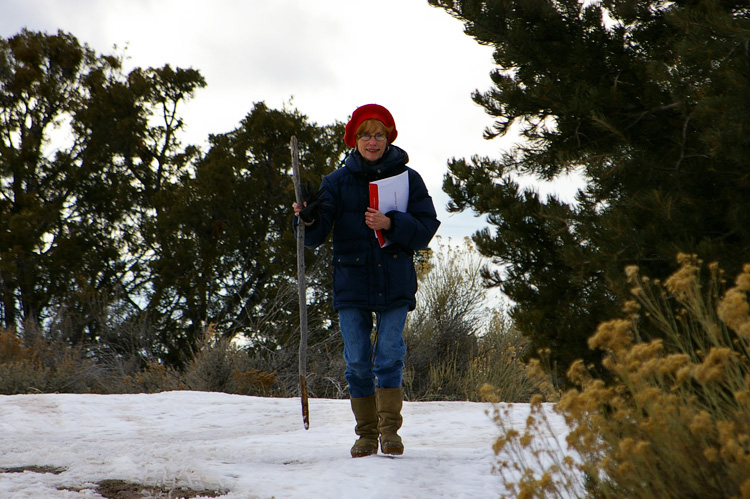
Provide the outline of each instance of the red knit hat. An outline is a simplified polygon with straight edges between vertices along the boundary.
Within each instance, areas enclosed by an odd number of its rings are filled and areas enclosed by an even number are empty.
[[[394,142],[398,134],[395,126],[395,122],[390,112],[383,106],[376,104],[368,104],[360,107],[355,110],[345,128],[345,132],[344,141],[346,145],[352,148],[356,148],[356,132],[363,121],[370,119],[375,119],[380,121],[388,128],[392,128],[388,135],[388,143]]]

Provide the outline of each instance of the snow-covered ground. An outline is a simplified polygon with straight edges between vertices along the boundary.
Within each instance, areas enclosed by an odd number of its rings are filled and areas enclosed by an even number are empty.
[[[120,480],[168,488],[186,486],[198,490],[227,490],[226,499],[281,498],[451,498],[496,498],[504,491],[500,477],[491,472],[496,459],[490,447],[500,432],[490,418],[491,404],[463,402],[406,402],[403,409],[405,454],[397,457],[373,456],[353,460],[348,453],[355,438],[349,400],[310,399],[310,430],[304,430],[299,399],[279,399],[184,391],[135,395],[80,395],[52,394],[0,396],[0,471],[49,467],[30,471],[0,473],[0,498],[100,498],[95,485],[104,480]],[[523,430],[530,409],[527,404],[514,404],[505,424]],[[560,417],[550,412],[550,421],[560,438],[568,431]]]

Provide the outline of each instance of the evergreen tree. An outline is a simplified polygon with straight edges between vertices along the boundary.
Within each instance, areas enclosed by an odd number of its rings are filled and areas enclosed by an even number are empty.
[[[180,364],[189,357],[205,326],[212,323],[214,330],[230,337],[243,334],[256,349],[276,350],[288,346],[297,349],[298,305],[296,278],[296,242],[291,229],[291,204],[295,199],[291,171],[290,141],[293,134],[298,137],[304,181],[310,180],[316,187],[323,176],[337,167],[344,154],[341,124],[319,127],[295,110],[272,110],[261,102],[256,104],[236,130],[210,137],[210,151],[195,164],[195,169],[163,193],[163,208],[153,232],[154,244],[159,250],[150,272],[155,277],[150,303],[169,361]],[[310,307],[311,342],[316,341],[315,334],[325,335],[332,322],[327,278],[328,260],[325,250],[308,253],[311,300],[318,305]],[[317,254],[324,260],[316,265]]]
[[[750,9],[746,1],[702,0],[671,2],[652,0],[606,0],[585,3],[578,0],[429,0],[465,23],[465,31],[480,43],[494,46],[493,88],[472,96],[496,121],[486,138],[518,133],[522,140],[499,159],[478,158],[452,160],[443,186],[452,198],[451,210],[471,209],[487,215],[494,230],[484,229],[473,236],[481,252],[504,265],[504,271],[485,276],[514,300],[513,319],[537,347],[549,347],[561,372],[574,359],[597,360],[585,343],[599,322],[618,314],[622,299],[628,295],[623,268],[634,263],[651,277],[665,277],[675,269],[677,252],[695,253],[707,261],[717,261],[732,276],[750,257],[750,135]],[[521,173],[549,181],[575,170],[587,181],[574,204],[520,190],[514,176]]]
[[[194,148],[181,148],[176,136],[182,124],[175,112],[178,103],[190,97],[195,90],[206,84],[196,70],[137,68],[125,75],[120,57],[97,54],[68,33],[49,34],[26,31],[0,42],[0,286],[0,316],[5,327],[16,329],[27,323],[41,324],[56,316],[65,318],[64,336],[71,342],[98,340],[103,324],[95,309],[116,299],[129,305],[130,313],[139,314],[140,302],[150,278],[144,272],[154,253],[142,233],[158,212],[156,195],[196,153]]]
[[[319,127],[295,110],[273,110],[258,102],[235,131],[210,137],[208,153],[179,141],[184,124],[177,109],[206,83],[197,70],[170,67],[136,68],[125,74],[120,57],[97,54],[68,33],[50,34],[25,31],[0,43],[0,318],[4,327],[21,331],[27,324],[40,325],[71,343],[83,343],[108,356],[164,360],[179,367],[191,358],[207,327],[229,336],[246,335],[255,347],[275,351],[293,342],[298,318],[295,275],[296,246],[291,229],[292,190],[289,142],[292,135],[298,136],[305,179],[318,185],[322,176],[335,168],[343,157],[342,124]],[[311,299],[320,305],[311,311],[311,342],[327,337],[332,315],[329,304],[325,249],[308,254]]]

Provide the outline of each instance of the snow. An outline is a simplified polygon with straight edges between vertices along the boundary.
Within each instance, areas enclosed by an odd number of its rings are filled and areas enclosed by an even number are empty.
[[[27,471],[20,473],[0,473],[0,498],[99,498],[95,490],[97,482],[114,479],[159,486],[228,491],[224,499],[283,498],[498,498],[503,492],[502,479],[491,471],[497,460],[491,447],[500,431],[491,419],[492,406],[487,403],[457,402],[404,402],[404,424],[400,432],[405,444],[405,454],[397,457],[379,455],[352,459],[348,451],[356,438],[349,400],[310,399],[310,430],[304,430],[299,399],[250,397],[217,393],[180,391],[155,394],[117,395],[44,394],[0,396],[0,469],[45,466],[65,470],[59,474]],[[529,412],[528,404],[513,404],[504,425],[522,430]],[[561,417],[549,412],[550,423],[561,439],[567,431]]]

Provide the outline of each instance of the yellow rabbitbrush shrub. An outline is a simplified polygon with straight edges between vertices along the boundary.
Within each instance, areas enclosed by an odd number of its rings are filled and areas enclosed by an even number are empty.
[[[680,269],[663,283],[640,276],[636,267],[626,270],[635,299],[625,306],[625,318],[602,323],[588,344],[605,352],[603,366],[611,372],[607,382],[594,376],[580,361],[569,368],[568,377],[580,387],[564,393],[554,410],[563,415],[570,430],[567,439],[568,449],[516,472],[523,478],[505,486],[515,496],[533,497],[580,496],[580,486],[587,488],[586,496],[606,498],[681,498],[685,497],[750,498],[750,320],[748,298],[750,287],[750,265],[746,265],[733,287],[722,294],[722,274],[716,265],[711,265],[703,287],[700,278],[702,264],[695,256],[679,255]],[[533,407],[525,433],[505,434],[498,441],[504,454],[528,446],[531,439],[544,437],[543,413]]]

